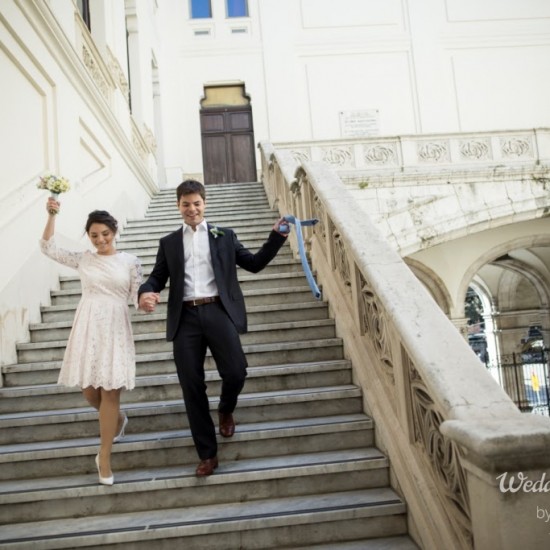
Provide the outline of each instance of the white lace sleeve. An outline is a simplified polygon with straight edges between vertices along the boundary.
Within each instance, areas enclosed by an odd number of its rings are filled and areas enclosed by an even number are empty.
[[[138,298],[138,290],[142,282],[143,276],[142,267],[140,261],[137,257],[132,257],[131,275],[130,296],[136,310],[139,309]]]
[[[72,268],[77,269],[83,255],[83,252],[76,252],[70,251],[57,247],[54,237],[52,237],[48,240],[41,239],[39,242],[41,250],[43,253],[52,259],[62,264]]]

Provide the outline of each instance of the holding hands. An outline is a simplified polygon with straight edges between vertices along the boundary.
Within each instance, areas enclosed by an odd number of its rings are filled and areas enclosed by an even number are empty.
[[[148,313],[154,312],[156,306],[160,301],[160,294],[153,292],[143,292],[139,297],[139,308]]]

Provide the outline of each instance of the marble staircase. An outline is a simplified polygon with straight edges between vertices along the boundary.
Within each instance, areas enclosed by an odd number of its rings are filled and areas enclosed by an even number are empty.
[[[155,314],[147,315],[131,310],[138,357],[136,389],[123,394],[123,408],[129,418],[126,438],[114,446],[112,462],[116,485],[109,487],[98,485],[94,461],[98,446],[97,412],[87,407],[78,389],[56,386],[57,374],[80,293],[78,277],[60,277],[60,289],[51,292],[51,305],[42,307],[42,322],[30,326],[31,342],[18,344],[18,363],[2,367],[3,386],[0,390],[0,547],[5,548],[129,548],[250,549],[287,548],[409,550],[417,547],[407,535],[407,506],[389,484],[389,460],[375,446],[372,420],[364,414],[361,393],[352,380],[351,367],[326,304],[313,299],[298,261],[286,244],[274,261],[258,275],[239,272],[249,314],[249,332],[242,339],[250,370],[236,413],[237,429],[234,438],[220,441],[220,467],[212,477],[198,479],[193,475],[198,459],[193,446],[172,358],[171,345],[164,340],[166,291]],[[261,245],[278,215],[270,210],[261,184],[208,186],[207,215],[209,221],[234,228],[244,245],[254,250]],[[141,257],[146,276],[154,263],[158,238],[181,224],[173,189],[154,196],[145,219],[129,221],[117,245]],[[209,355],[206,364],[211,410],[215,418],[220,381]]]

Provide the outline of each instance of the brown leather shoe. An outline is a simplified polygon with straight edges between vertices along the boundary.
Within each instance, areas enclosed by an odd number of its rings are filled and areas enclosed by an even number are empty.
[[[213,458],[201,460],[199,464],[196,469],[196,476],[201,477],[208,476],[214,473],[214,471],[218,466],[218,461],[217,457],[213,457]]]
[[[229,438],[233,436],[235,431],[235,425],[232,413],[219,413],[219,431],[220,435],[226,438]]]

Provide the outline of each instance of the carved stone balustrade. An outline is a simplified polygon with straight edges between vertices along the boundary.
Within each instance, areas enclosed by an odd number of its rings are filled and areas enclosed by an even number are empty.
[[[288,151],[297,164],[309,161],[322,161],[333,167],[345,181],[359,181],[363,178],[365,184],[374,185],[377,180],[367,182],[368,176],[386,172],[413,173],[432,169],[438,173],[452,167],[453,171],[475,169],[488,166],[537,164],[544,160],[550,160],[543,151],[549,151],[550,137],[550,129],[541,128],[528,130],[483,132],[452,134],[428,134],[404,136],[359,138],[321,141],[275,143],[276,151]]]
[[[548,495],[525,484],[513,492],[503,480],[509,479],[545,482],[550,493],[550,418],[522,414],[480,363],[468,344],[372,222],[327,162],[304,161],[297,167],[296,155],[287,150],[280,151],[267,142],[260,145],[262,156],[262,178],[271,204],[277,206],[282,214],[319,218],[320,223],[310,229],[307,241],[317,278],[328,301],[353,366],[354,380],[363,390],[365,411],[375,419],[377,444],[389,455],[394,486],[404,497],[408,506],[411,532],[427,550],[445,548],[487,550],[537,547],[548,540],[548,525],[539,518],[537,510],[550,510]],[[438,162],[461,154],[482,156],[489,153],[483,146],[466,145],[463,152],[450,141],[445,148],[425,147],[424,140],[412,140],[418,155],[425,154],[425,162]],[[525,148],[509,140],[509,154],[527,155]],[[396,149],[393,158],[402,158],[402,149]],[[372,158],[386,158],[380,150]]]

